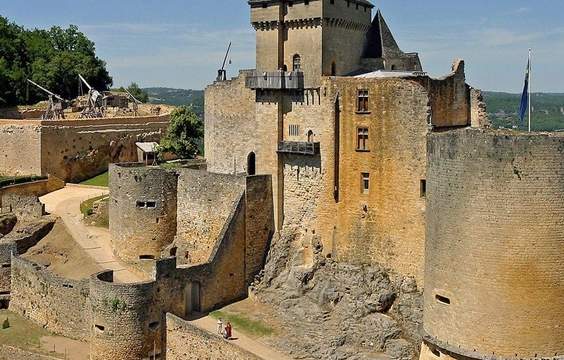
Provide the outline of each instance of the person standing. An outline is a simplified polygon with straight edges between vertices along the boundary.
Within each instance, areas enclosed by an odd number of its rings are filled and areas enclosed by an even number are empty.
[[[217,322],[217,332],[219,335],[223,335],[224,331],[223,322],[222,318],[219,318]]]
[[[225,338],[229,340],[232,338],[232,326],[230,322],[228,321],[226,326],[225,329],[226,333]]]

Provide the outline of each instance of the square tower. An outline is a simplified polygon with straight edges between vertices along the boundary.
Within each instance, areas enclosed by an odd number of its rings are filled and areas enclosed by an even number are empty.
[[[290,72],[294,71],[303,73],[303,88],[316,88],[320,86],[321,76],[346,75],[359,70],[367,33],[371,25],[373,4],[365,0],[250,0],[251,14],[251,22],[256,32],[256,69],[259,74],[282,70]]]

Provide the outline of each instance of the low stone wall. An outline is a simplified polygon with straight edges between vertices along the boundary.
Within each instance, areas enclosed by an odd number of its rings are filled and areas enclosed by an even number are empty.
[[[156,116],[107,118],[100,119],[47,121],[43,120],[0,120],[0,141],[3,145],[0,149],[0,175],[42,175],[51,174],[67,181],[77,182],[97,175],[107,170],[109,163],[138,161],[136,142],[145,141],[159,141],[168,127],[170,114]]]
[[[8,186],[0,188],[0,206],[4,206],[2,200],[3,197],[10,194],[33,195],[39,197],[54,191],[61,189],[65,186],[65,182],[58,178],[53,176],[49,176],[48,179],[45,179],[31,182]]]
[[[248,360],[259,360],[262,359],[249,352],[223,339],[219,336],[211,334],[171,314],[166,314],[167,340],[167,345],[166,354],[167,360],[239,360],[243,359]]]
[[[12,260],[12,278],[11,299],[9,307],[10,310],[27,318],[57,334],[80,340],[87,340],[89,336],[89,316],[87,311],[88,297],[88,281],[76,281],[62,278],[53,274],[45,268],[13,255]]]

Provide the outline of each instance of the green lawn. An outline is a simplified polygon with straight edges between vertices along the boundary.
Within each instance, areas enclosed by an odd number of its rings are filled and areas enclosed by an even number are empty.
[[[271,335],[274,332],[272,328],[262,322],[253,320],[241,315],[223,311],[215,311],[210,313],[210,316],[216,319],[221,318],[225,324],[228,320],[232,324],[235,330],[241,331],[252,336],[259,337]]]
[[[85,181],[81,183],[82,185],[99,186],[104,187],[108,187],[108,171],[104,173],[99,175],[95,177]]]
[[[40,338],[43,336],[47,336],[51,335],[48,331],[34,324],[30,321],[20,316],[6,310],[0,310],[0,326],[8,318],[11,327],[4,329],[0,328],[0,344],[11,346],[23,349],[38,350],[40,349]]]

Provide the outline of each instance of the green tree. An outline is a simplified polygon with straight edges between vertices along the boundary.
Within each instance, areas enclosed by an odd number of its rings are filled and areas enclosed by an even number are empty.
[[[63,97],[70,99],[78,96],[78,74],[82,74],[89,82],[91,86],[99,90],[107,90],[112,83],[112,79],[107,71],[105,62],[98,58],[95,53],[95,45],[76,26],[72,25],[65,29],[55,26],[48,30],[27,30],[10,22],[5,18],[0,16],[0,96],[7,104],[12,105],[35,102],[46,99],[46,95],[40,90],[33,87],[28,87],[27,79],[31,79]]]
[[[174,154],[183,159],[193,159],[198,155],[199,147],[202,141],[203,135],[203,124],[200,118],[196,115],[191,107],[183,106],[176,109],[172,112],[169,126],[165,137],[161,140],[160,145],[158,150],[160,154],[169,152]]]
[[[148,93],[139,87],[137,83],[133,82],[134,83],[131,83],[127,89],[135,98],[143,103],[147,103],[149,99],[149,97]]]

